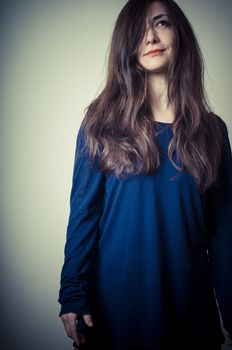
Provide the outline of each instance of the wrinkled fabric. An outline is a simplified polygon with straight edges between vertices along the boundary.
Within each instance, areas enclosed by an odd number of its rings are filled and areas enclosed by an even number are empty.
[[[220,321],[219,308],[225,329],[232,335],[232,161],[231,150],[226,123],[217,115],[223,135],[223,153],[219,176],[218,186],[213,186],[203,194],[199,191],[192,175],[186,172],[178,172],[168,157],[168,145],[173,135],[172,124],[154,121],[154,136],[161,154],[161,167],[151,175],[135,175],[119,180],[113,174],[105,176],[98,166],[98,161],[91,165],[88,153],[84,147],[84,134],[82,124],[79,129],[77,137],[70,203],[70,213],[67,228],[64,262],[61,273],[61,282],[58,301],[61,305],[59,316],[68,312],[92,315],[94,327],[89,328],[79,321],[79,326],[86,333],[88,349],[94,349],[97,345],[103,350],[147,350],[186,349],[186,342],[188,350],[219,349],[225,339]]]

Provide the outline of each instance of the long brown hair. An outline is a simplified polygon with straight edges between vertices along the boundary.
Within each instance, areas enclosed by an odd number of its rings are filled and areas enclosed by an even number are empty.
[[[122,9],[117,18],[110,44],[107,78],[105,86],[101,93],[88,105],[82,124],[84,128],[86,145],[92,160],[99,155],[99,167],[106,174],[114,173],[119,179],[128,174],[149,174],[156,170],[160,164],[159,152],[154,138],[154,123],[149,102],[147,87],[147,73],[138,64],[136,57],[137,50],[144,37],[146,29],[146,19],[148,7],[153,0],[129,0]],[[165,6],[174,27],[174,59],[168,70],[168,99],[174,107],[175,120],[172,125],[173,135],[168,148],[168,155],[173,165],[179,170],[191,173],[200,189],[204,191],[217,179],[222,147],[222,140],[217,116],[211,110],[204,87],[204,66],[203,57],[190,23],[178,5],[172,0],[160,0]],[[175,151],[183,164],[180,168],[172,158]]]

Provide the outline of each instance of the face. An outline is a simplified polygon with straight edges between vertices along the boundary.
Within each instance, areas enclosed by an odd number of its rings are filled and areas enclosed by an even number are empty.
[[[174,34],[174,30],[171,24],[170,19],[164,6],[161,2],[155,1],[150,4],[148,9],[148,13],[146,21],[146,31],[143,40],[138,49],[136,57],[139,63],[143,68],[149,72],[158,73],[166,73],[168,66],[172,63],[174,51],[173,52]],[[147,54],[150,50],[162,50],[155,53]],[[156,18],[156,16],[160,16]]]

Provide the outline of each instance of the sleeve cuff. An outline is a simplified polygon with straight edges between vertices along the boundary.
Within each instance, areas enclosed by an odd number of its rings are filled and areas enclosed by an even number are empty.
[[[71,301],[73,302],[66,303],[61,305],[61,308],[59,313],[59,317],[64,314],[70,312],[80,314],[91,314],[91,312],[89,306],[88,307],[87,303],[81,303],[77,301]]]

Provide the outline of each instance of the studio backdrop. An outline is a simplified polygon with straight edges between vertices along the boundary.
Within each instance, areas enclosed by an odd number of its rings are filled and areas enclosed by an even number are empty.
[[[105,80],[107,58],[110,39],[116,18],[126,1],[120,0],[11,0],[1,2],[0,17],[1,56],[0,61],[0,95],[1,209],[1,337],[1,350],[21,349],[26,350],[60,350],[71,349],[72,343],[65,333],[62,322],[58,317],[59,310],[58,297],[60,271],[63,261],[63,253],[69,209],[69,202],[76,136],[79,127],[84,115],[84,109],[100,91]],[[230,139],[232,143],[232,100],[231,96],[232,58],[231,16],[232,8],[232,0],[175,0],[190,20],[201,46],[205,61],[205,85],[213,110],[227,123]]]

